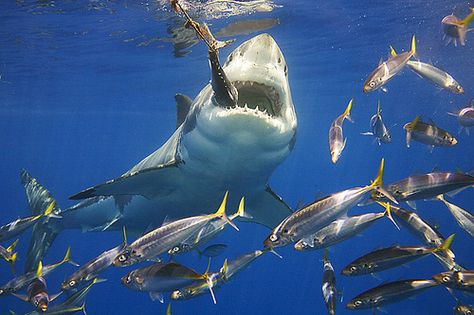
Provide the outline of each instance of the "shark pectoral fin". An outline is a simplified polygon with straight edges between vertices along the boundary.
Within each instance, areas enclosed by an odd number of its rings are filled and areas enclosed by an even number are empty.
[[[292,213],[291,208],[276,194],[268,187],[260,193],[256,193],[251,197],[246,195],[246,210],[252,217],[251,219],[241,218],[239,220],[255,222],[271,228],[273,228],[281,222],[281,221]]]
[[[166,194],[173,185],[169,185],[180,176],[179,175],[177,164],[162,165],[154,168],[146,169],[130,173],[118,178],[82,191],[70,197],[70,199],[75,200],[84,199],[99,196],[128,195],[140,195],[146,198],[151,199],[158,194],[162,193]]]
[[[161,302],[159,303],[164,303],[164,299],[162,293],[158,292],[150,292],[149,295],[153,302],[154,301],[158,300]]]
[[[179,93],[175,95],[175,99],[177,111],[177,115],[176,128],[180,128],[179,127],[184,121],[191,107],[193,100],[187,96]]]

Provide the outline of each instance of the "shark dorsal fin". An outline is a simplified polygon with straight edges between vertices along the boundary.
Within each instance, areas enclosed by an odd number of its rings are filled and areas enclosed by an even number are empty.
[[[183,94],[177,94],[175,95],[175,99],[177,111],[177,115],[176,128],[178,128],[184,121],[190,110],[192,103],[193,102],[191,98]]]

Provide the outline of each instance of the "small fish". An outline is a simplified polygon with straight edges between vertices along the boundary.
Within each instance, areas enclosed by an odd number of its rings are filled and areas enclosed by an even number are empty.
[[[61,290],[68,290],[72,289],[76,287],[84,282],[90,281],[96,278],[102,271],[111,266],[115,258],[123,251],[127,244],[125,229],[124,227],[123,232],[123,236],[124,238],[123,243],[114,248],[104,252],[95,258],[89,261],[76,271],[64,281],[61,285]]]
[[[464,90],[462,86],[448,73],[430,64],[425,63],[418,61],[411,61],[411,60],[407,62],[407,66],[413,71],[421,77],[428,80],[436,85],[453,93],[458,94],[463,94]]]
[[[62,308],[53,307],[44,312],[40,311],[35,311],[25,314],[26,315],[38,315],[42,314],[47,315],[52,315],[69,314],[73,314],[78,312],[82,312],[84,315],[88,315],[87,314],[85,310],[85,302],[83,305],[79,306],[66,307]],[[15,313],[11,314],[14,315],[14,314]],[[60,305],[55,305],[58,306]]]
[[[280,24],[279,19],[271,18],[264,18],[266,19],[246,20],[240,20],[229,24],[223,28],[218,31],[216,35],[219,37],[229,37],[243,35],[247,35],[255,32],[262,31],[272,28]]]
[[[359,295],[347,303],[346,307],[351,310],[368,309],[377,308],[383,305],[389,304],[412,296],[419,293],[424,290],[438,285],[437,281],[429,280],[422,280],[410,279],[408,280],[404,280],[387,283],[371,289]]]
[[[268,250],[257,250],[237,257],[236,259],[229,262],[226,259],[223,266],[219,272],[214,273],[210,274],[209,278],[213,280],[213,288],[218,288],[224,283],[228,281],[238,273],[246,268],[259,257]],[[171,299],[176,300],[187,300],[196,297],[205,293],[208,291],[208,284],[202,280],[196,284],[179,290],[173,291],[171,295]]]
[[[45,211],[41,214],[19,219],[16,220],[5,225],[0,227],[0,241],[4,241],[12,238],[17,236],[32,226],[40,219],[44,217],[58,217],[53,212],[54,207],[55,203],[53,201]]]
[[[162,293],[177,290],[196,283],[200,280],[204,280],[206,283],[213,297],[212,288],[208,272],[201,274],[189,268],[179,264],[173,262],[165,264],[159,263],[133,270],[121,279],[122,284],[130,289],[149,293],[152,300],[158,299],[163,304],[163,298]]]
[[[460,132],[464,129],[465,130],[467,135],[469,135],[469,127],[470,127],[474,126],[474,99],[473,99],[469,102],[471,103],[458,111],[454,113],[448,112],[449,115],[457,117],[459,123],[461,127]]]
[[[179,244],[168,250],[168,255],[177,255],[188,252],[193,250],[197,250],[198,247],[205,244],[215,237],[224,229],[227,224],[227,221],[218,217],[211,221],[204,227],[196,233],[196,235],[191,237],[185,241]],[[244,198],[242,197],[239,204],[238,211],[234,214],[229,217],[230,221],[234,221],[234,219],[238,217],[245,218],[251,218],[251,216],[245,213],[244,206]]]
[[[195,216],[182,219],[163,225],[139,238],[125,248],[123,252],[115,258],[113,265],[122,267],[131,265],[155,257],[181,243],[188,239],[214,219],[220,217],[237,230],[239,230],[226,215],[225,210],[228,192],[226,192],[220,207],[214,214]]]
[[[470,315],[474,314],[474,307],[471,305],[463,305],[459,304],[454,307],[454,315]]]
[[[18,239],[13,243],[6,249],[4,247],[0,246],[0,257],[10,264],[13,271],[15,270],[14,265],[17,258],[17,253],[13,253],[14,249],[16,246],[19,240]]]
[[[0,297],[4,295],[10,294],[18,291],[29,285],[36,277],[36,271],[32,271],[23,275],[16,277],[8,282],[8,283],[0,287]],[[69,246],[64,257],[61,261],[55,264],[44,266],[42,266],[42,277],[46,277],[48,274],[61,265],[66,262],[73,264],[76,264],[70,260],[70,249]]]
[[[380,88],[384,91],[384,85],[395,75],[401,71],[410,58],[416,54],[416,40],[413,34],[411,45],[411,51],[401,53],[395,56],[391,56],[387,61],[381,62],[377,68],[371,73],[367,79],[364,84],[363,91],[367,93],[374,91]]]
[[[333,222],[309,237],[298,241],[294,246],[295,250],[301,251],[304,250],[314,250],[328,247],[348,239],[358,234],[362,231],[367,228],[377,220],[385,216],[389,218],[395,225],[398,229],[398,227],[391,216],[390,210],[390,206],[387,202],[386,211],[382,213],[372,213],[351,217],[344,217]]]
[[[421,117],[417,116],[413,121],[406,124],[402,127],[406,130],[406,141],[407,147],[410,147],[411,139],[425,144],[431,146],[432,150],[435,146],[440,147],[448,147],[456,145],[457,141],[454,136],[453,136],[445,130],[438,127],[432,122],[430,123],[425,123],[421,121]]]
[[[458,41],[461,46],[465,46],[465,37],[467,32],[469,31],[468,26],[474,18],[474,8],[470,8],[471,12],[469,15],[462,20],[460,20],[453,14],[447,16],[443,18],[441,22],[443,27],[444,35],[444,39],[448,38],[447,39],[447,45],[453,40],[455,46],[457,46]]]
[[[218,256],[224,252],[227,247],[227,245],[223,244],[215,244],[207,247],[202,251],[198,251],[199,255],[199,256],[203,256],[211,258],[214,257]]]
[[[265,248],[272,248],[284,246],[292,242],[296,242],[317,232],[335,220],[347,214],[348,211],[363,199],[365,194],[373,190],[380,190],[383,183],[384,159],[382,159],[376,179],[370,185],[363,187],[358,187],[338,192],[323,198],[312,203],[293,213],[282,221],[271,233],[264,242]],[[382,189],[382,195],[386,191]]]
[[[450,271],[444,272],[437,274],[432,277],[437,283],[442,284],[447,287],[453,289],[465,291],[474,293],[474,270],[465,270],[463,271]]]
[[[344,139],[342,125],[345,119],[352,121],[352,117],[351,119],[350,114],[353,102],[352,98],[343,114],[336,118],[331,125],[329,132],[329,145],[332,163],[336,164],[345,147],[347,139]]]
[[[382,118],[381,113],[380,102],[379,100],[377,109],[377,113],[372,116],[370,120],[370,127],[371,131],[365,132],[361,134],[363,135],[370,136],[374,136],[380,146],[382,142],[383,143],[387,144],[391,142],[391,135],[390,135],[388,130],[384,124]]]
[[[381,271],[391,268],[400,266],[407,263],[425,256],[434,252],[445,251],[449,249],[454,238],[454,233],[440,246],[433,248],[423,247],[419,246],[415,247],[410,247],[394,246],[377,250],[356,259],[344,268],[341,273],[346,276],[355,276],[375,273]]]
[[[43,277],[42,272],[42,263],[40,262],[37,269],[36,273],[36,277],[32,280],[28,286],[26,296],[15,293],[11,294],[15,296],[26,302],[31,303],[36,309],[46,312],[50,301],[52,301],[58,297],[62,292],[50,297],[49,296],[47,289],[46,281]]]
[[[414,175],[388,185],[383,188],[398,201],[410,202],[410,205],[414,208],[413,200],[433,199],[440,194],[455,193],[474,185],[474,177],[467,174],[447,172],[434,172],[421,175]],[[371,199],[378,201],[386,201],[386,198],[380,193],[376,191],[371,193]]]
[[[446,239],[434,228],[417,214],[413,212],[391,205],[391,211],[399,219],[398,221],[404,225],[413,235],[417,237],[426,245],[432,247],[439,247]],[[447,249],[449,250],[433,253],[440,263],[448,270],[464,270],[464,268],[458,265],[454,260],[455,256],[451,249]]]
[[[467,211],[445,200],[444,196],[440,194],[437,198],[437,199],[444,203],[454,217],[461,228],[462,228],[472,236],[474,237],[474,216]]]
[[[322,292],[325,303],[329,314],[334,315],[336,310],[336,303],[338,292],[337,293],[336,281],[333,267],[327,256],[327,248],[324,249],[323,266],[324,270],[322,280]]]

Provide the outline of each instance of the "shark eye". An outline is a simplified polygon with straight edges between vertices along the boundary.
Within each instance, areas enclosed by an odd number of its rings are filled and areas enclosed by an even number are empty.
[[[278,236],[275,234],[273,234],[270,236],[270,240],[273,242],[274,242],[278,240]]]
[[[444,276],[442,279],[443,282],[447,283],[451,281],[451,280],[450,276]]]
[[[75,286],[76,282],[75,280],[71,280],[69,283],[70,288],[71,287]]]

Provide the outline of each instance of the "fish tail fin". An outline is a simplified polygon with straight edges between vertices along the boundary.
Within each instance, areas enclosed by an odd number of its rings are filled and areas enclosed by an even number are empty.
[[[355,99],[351,99],[348,104],[343,114],[344,118],[349,120],[349,121],[353,122],[351,115],[350,117],[350,112],[352,108],[353,104],[353,100]]]
[[[417,54],[416,49],[416,39],[414,34],[412,37],[411,45],[411,49],[410,54],[411,56],[415,56],[415,58]]]
[[[446,251],[450,250],[452,243],[455,237],[455,234],[452,234],[439,246],[437,248],[433,249],[433,252],[444,251]]]
[[[474,20],[474,8],[472,7],[470,7],[471,13],[458,23],[461,25],[461,26],[466,27]]]
[[[85,306],[85,301],[79,309],[84,315],[88,315],[87,314]]]
[[[12,250],[14,250],[16,246],[19,241],[19,239],[15,240],[6,250],[10,253],[14,251]]]
[[[42,275],[42,262],[41,260],[38,264],[38,266],[36,272],[36,278],[40,278]]]
[[[17,253],[13,253],[8,260],[8,261],[10,264],[11,269],[13,274],[17,274],[16,273],[15,263],[17,259]]]
[[[221,266],[220,272],[222,276],[223,279],[227,281],[228,280],[227,275],[228,261],[227,257],[224,262],[222,268]]]
[[[398,230],[400,230],[399,226],[393,218],[391,214],[391,206],[388,202],[382,203],[384,202],[377,202],[381,205],[385,207],[384,216],[386,216],[395,226]]]
[[[219,208],[214,214],[211,215],[214,217],[220,217],[235,229],[239,232],[239,228],[230,220],[226,214],[226,206],[228,194],[228,191],[226,191],[226,192]]]
[[[390,45],[390,53],[392,57],[398,56],[397,55],[397,54],[393,47]]]
[[[407,132],[411,132],[421,120],[421,116],[417,116],[414,120],[409,123],[407,123],[404,127],[404,128]]]
[[[208,265],[206,270],[202,277],[205,280],[209,290],[214,304],[218,304],[217,303],[213,289],[214,283],[215,278],[209,274],[210,267],[211,263],[211,257],[209,257],[208,261]]]
[[[387,191],[383,188],[383,184],[384,164],[384,158],[382,158],[379,168],[378,173],[376,177],[367,188],[369,190],[375,190],[381,193],[382,194],[391,201],[397,204],[398,204],[398,201]]]
[[[232,221],[235,217],[247,218],[248,219],[252,219],[252,216],[249,214],[245,212],[244,203],[244,197],[242,197],[239,203],[238,209],[236,213],[231,217]]]
[[[56,264],[58,266],[62,264],[67,262],[68,263],[78,267],[80,265],[70,259],[70,246],[68,246],[67,250],[64,257],[60,262]]]

